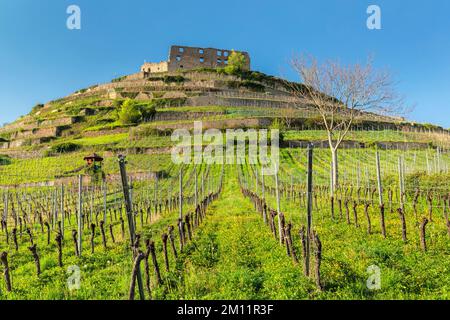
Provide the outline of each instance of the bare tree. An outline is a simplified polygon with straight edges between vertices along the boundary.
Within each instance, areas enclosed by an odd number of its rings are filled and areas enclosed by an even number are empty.
[[[290,129],[292,125],[294,119],[296,118],[297,110],[296,108],[289,106],[289,107],[281,109],[281,115],[287,128]]]
[[[302,84],[289,83],[292,93],[301,101],[306,100],[309,106],[316,110],[322,119],[325,127],[332,158],[332,196],[339,184],[338,175],[338,162],[337,151],[340,145],[356,120],[377,116],[380,118],[391,115],[398,115],[403,109],[402,99],[397,95],[389,72],[374,70],[371,59],[365,64],[343,65],[335,61],[327,61],[321,64],[312,56],[295,56],[291,61],[292,68],[299,76]]]

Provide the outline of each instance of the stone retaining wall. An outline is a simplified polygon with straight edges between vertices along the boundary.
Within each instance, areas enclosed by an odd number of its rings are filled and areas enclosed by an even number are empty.
[[[220,116],[225,114],[225,112],[184,112],[168,111],[166,112],[157,112],[155,116],[152,121],[159,121],[182,120],[199,120],[203,118],[215,116]]]
[[[38,138],[51,137],[55,137],[59,136],[62,130],[62,127],[51,127],[49,128],[44,128],[40,129],[38,128],[30,130],[15,132],[11,137],[12,140],[24,139],[29,138],[37,139]]]
[[[363,142],[346,140],[341,142],[340,148],[346,149],[347,148],[363,148],[372,147],[376,145],[379,149],[386,150],[399,150],[422,149],[428,149],[429,147],[428,143],[408,142],[379,142],[372,144],[367,144]],[[313,143],[315,148],[329,148],[328,140],[316,140],[312,141],[306,140],[290,140],[283,142],[282,147],[293,148],[307,148],[309,143]]]

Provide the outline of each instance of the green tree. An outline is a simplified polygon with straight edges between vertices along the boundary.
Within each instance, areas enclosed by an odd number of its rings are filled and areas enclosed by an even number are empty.
[[[242,53],[238,52],[232,51],[228,59],[228,64],[224,69],[227,74],[237,74],[243,71],[245,67],[246,63],[246,59],[244,55]]]
[[[140,109],[138,105],[135,100],[130,99],[128,99],[124,101],[118,114],[120,122],[125,125],[135,124],[138,123],[142,116]]]

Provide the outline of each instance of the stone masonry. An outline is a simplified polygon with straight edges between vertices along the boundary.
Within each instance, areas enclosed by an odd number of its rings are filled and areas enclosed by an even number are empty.
[[[141,71],[145,74],[151,73],[168,72],[176,71],[180,69],[183,70],[187,70],[199,68],[212,68],[223,67],[228,64],[228,59],[232,51],[227,49],[207,48],[180,46],[171,46],[168,61],[164,61],[155,63],[144,63],[141,67]],[[250,57],[247,52],[235,51],[242,53],[246,59],[246,64],[245,69],[250,71]]]

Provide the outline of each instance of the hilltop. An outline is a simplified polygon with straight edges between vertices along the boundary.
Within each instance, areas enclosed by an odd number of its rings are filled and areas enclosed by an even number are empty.
[[[309,105],[306,98],[301,99],[292,93],[292,88],[302,88],[302,84],[292,82],[256,71],[251,71],[248,53],[243,69],[238,72],[227,72],[229,54],[223,49],[203,48],[171,47],[169,61],[156,63],[144,63],[139,72],[113,79],[109,82],[81,89],[65,97],[34,106],[28,114],[0,128],[0,163],[3,176],[0,185],[8,185],[25,182],[50,181],[77,165],[81,165],[84,153],[100,152],[107,158],[106,163],[112,172],[117,165],[109,160],[120,153],[132,156],[147,155],[146,159],[140,157],[132,171],[165,168],[164,164],[169,160],[171,148],[175,143],[170,139],[174,129],[182,128],[192,130],[194,121],[202,120],[203,129],[214,128],[279,128],[282,133],[281,148],[304,147],[311,141],[318,147],[327,148],[327,138],[320,115]],[[366,112],[359,115],[343,144],[343,148],[366,148],[376,146],[383,149],[424,149],[440,147],[447,148],[450,144],[449,132],[437,126],[410,123],[401,118],[389,117]],[[130,122],[125,122],[120,116],[125,104],[139,109],[139,117]],[[205,57],[199,62],[197,55],[200,50]],[[219,53],[227,58],[214,59]],[[157,68],[167,68],[165,72],[158,72]],[[45,171],[38,170],[45,166]]]
[[[312,129],[320,126],[320,121],[314,111],[308,106],[306,101],[300,101],[291,94],[284,80],[257,72],[246,72],[239,76],[221,73],[214,69],[199,69],[179,72],[169,72],[149,75],[144,78],[142,72],[114,79],[109,83],[101,84],[80,90],[66,97],[40,105],[35,106],[29,114],[0,129],[0,135],[3,141],[0,146],[5,154],[20,150],[37,151],[45,151],[59,143],[79,140],[86,137],[97,137],[128,132],[131,126],[122,124],[118,121],[117,112],[124,99],[132,99],[149,108],[154,108],[156,112],[150,118],[141,120],[134,128],[153,128],[160,131],[183,127],[191,128],[193,119],[202,119],[207,127],[263,127],[270,126],[274,119],[291,117],[296,126]],[[403,123],[397,119],[368,114],[360,121],[359,126],[382,126],[393,129]]]

